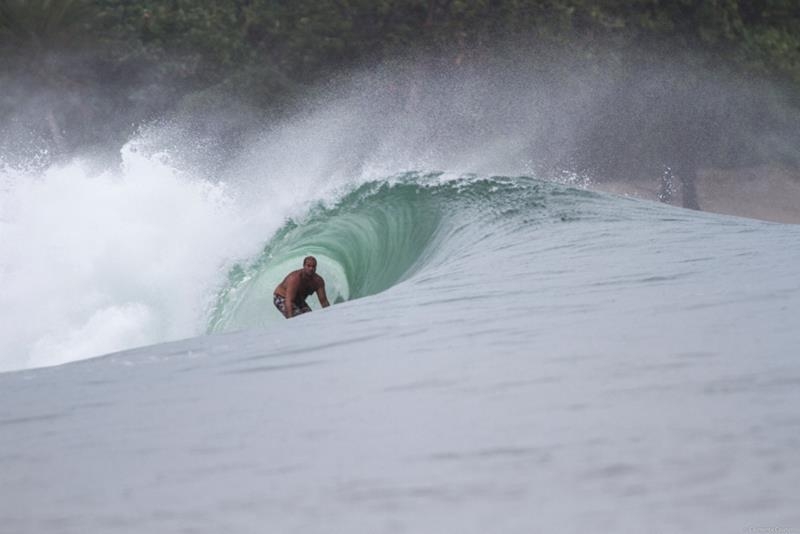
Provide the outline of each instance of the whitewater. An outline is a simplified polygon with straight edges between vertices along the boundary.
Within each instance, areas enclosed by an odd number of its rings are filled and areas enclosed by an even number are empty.
[[[351,112],[332,112],[266,133],[233,163],[215,167],[202,157],[215,150],[194,146],[196,159],[179,157],[157,128],[128,142],[114,166],[80,158],[31,171],[4,165],[0,177],[0,455],[0,533],[267,532],[800,532],[799,464],[800,402],[797,317],[800,312],[800,227],[699,212],[591,191],[578,181],[544,179],[515,154],[525,148],[511,137],[476,148],[425,153],[429,131],[403,143],[364,130],[353,143]],[[311,296],[313,312],[286,322],[270,302],[274,285],[309,254],[316,255],[332,306],[323,310]]]

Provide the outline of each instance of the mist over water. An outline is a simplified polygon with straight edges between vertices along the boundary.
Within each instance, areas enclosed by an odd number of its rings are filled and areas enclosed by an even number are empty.
[[[584,186],[616,176],[598,174],[597,169],[608,169],[606,151],[587,163],[585,145],[595,143],[586,132],[587,120],[612,136],[635,135],[630,117],[614,117],[610,99],[616,86],[612,77],[589,69],[538,69],[527,63],[510,61],[484,67],[457,68],[414,62],[360,72],[318,91],[297,112],[271,123],[254,125],[252,119],[217,111],[168,118],[143,128],[111,157],[91,155],[54,158],[39,149],[22,160],[7,151],[0,156],[0,272],[3,291],[0,300],[0,370],[57,364],[141,345],[200,335],[208,329],[210,313],[233,265],[253,262],[288,219],[302,222],[314,205],[332,206],[362,183],[389,180],[406,172],[443,173],[443,181],[465,176],[522,175]],[[670,124],[669,113],[685,114],[686,93],[641,113],[639,146],[652,147],[661,130],[653,124]],[[708,78],[688,102],[732,102],[737,93],[729,81]],[[669,64],[655,75],[643,73],[641,94],[668,98]],[[646,167],[633,165],[624,172],[630,174]],[[244,126],[235,132],[237,117]]]

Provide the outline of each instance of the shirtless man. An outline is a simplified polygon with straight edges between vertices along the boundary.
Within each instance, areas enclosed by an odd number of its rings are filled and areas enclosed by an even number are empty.
[[[303,259],[303,268],[289,273],[279,285],[274,289],[274,303],[276,307],[287,319],[297,315],[312,311],[305,299],[316,291],[320,303],[323,308],[329,306],[325,290],[325,284],[323,278],[316,274],[317,261],[312,255]]]

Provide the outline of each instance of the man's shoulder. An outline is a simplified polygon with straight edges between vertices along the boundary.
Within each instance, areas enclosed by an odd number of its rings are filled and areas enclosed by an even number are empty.
[[[284,281],[285,282],[293,281],[299,282],[301,281],[300,270],[296,270],[289,273],[286,277]]]

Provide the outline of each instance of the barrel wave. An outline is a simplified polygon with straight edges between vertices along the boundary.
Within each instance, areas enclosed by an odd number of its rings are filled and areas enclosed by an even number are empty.
[[[503,232],[519,230],[547,215],[545,197],[565,195],[563,188],[528,177],[446,177],[441,173],[409,173],[362,184],[331,206],[316,204],[303,218],[288,221],[269,241],[256,259],[248,264],[238,263],[231,269],[210,313],[208,332],[219,332],[268,324],[283,318],[271,307],[272,290],[289,271],[299,268],[303,257],[314,254],[319,260],[319,273],[325,278],[327,295],[333,304],[374,294],[384,291],[434,262],[458,260],[459,256],[470,255],[481,241],[491,238],[498,240]],[[584,192],[571,189],[567,196],[586,196]]]

